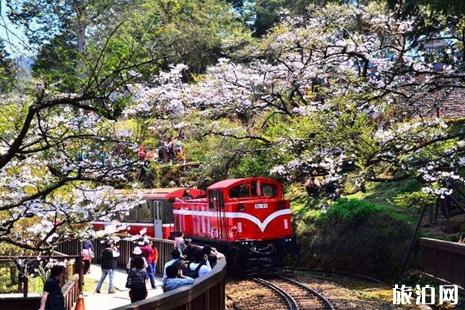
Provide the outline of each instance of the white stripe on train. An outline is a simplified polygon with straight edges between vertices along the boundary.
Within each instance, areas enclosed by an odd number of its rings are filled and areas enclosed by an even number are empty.
[[[290,209],[283,209],[275,212],[271,214],[262,222],[256,217],[247,213],[239,212],[220,212],[221,215],[226,218],[237,218],[246,219],[256,224],[260,229],[263,232],[266,228],[268,224],[279,216],[291,214]],[[210,217],[214,217],[218,216],[218,212],[212,211],[202,211],[184,210],[173,210],[173,214],[181,215],[202,216]]]
[[[150,223],[134,222],[130,222],[120,221],[121,224],[125,224],[129,226],[138,226],[153,227],[154,225],[154,223]],[[91,224],[102,225],[110,225],[111,223],[112,222],[98,221],[92,221]],[[170,224],[162,224],[162,227],[174,227],[174,224],[172,223]]]

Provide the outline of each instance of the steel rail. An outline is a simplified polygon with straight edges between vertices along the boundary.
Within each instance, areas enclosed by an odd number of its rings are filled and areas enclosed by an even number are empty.
[[[335,310],[335,308],[333,304],[324,296],[315,290],[311,288],[305,284],[302,283],[293,279],[283,276],[278,276],[279,279],[286,281],[300,287],[305,289],[310,292],[310,293],[316,297],[325,304],[327,308],[331,310]]]
[[[252,278],[252,280],[265,286],[269,288],[273,291],[277,293],[284,301],[289,309],[292,310],[299,310],[300,308],[298,304],[294,298],[286,292],[277,286],[268,281],[261,278]]]

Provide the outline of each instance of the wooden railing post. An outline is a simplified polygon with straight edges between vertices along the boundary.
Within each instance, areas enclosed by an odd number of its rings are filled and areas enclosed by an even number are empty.
[[[81,293],[83,285],[84,281],[83,276],[83,263],[82,258],[80,255],[75,261],[75,273],[78,274],[79,278],[79,290]]]
[[[28,296],[28,278],[25,273],[22,274],[23,286],[23,294],[24,298],[27,298]]]

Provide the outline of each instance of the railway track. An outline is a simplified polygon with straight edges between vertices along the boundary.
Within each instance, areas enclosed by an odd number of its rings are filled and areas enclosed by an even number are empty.
[[[304,284],[292,279],[282,276],[277,276],[266,280],[262,278],[253,278],[252,280],[265,286],[272,290],[280,296],[290,310],[318,309],[325,310],[333,310],[335,309],[331,302],[321,294]]]

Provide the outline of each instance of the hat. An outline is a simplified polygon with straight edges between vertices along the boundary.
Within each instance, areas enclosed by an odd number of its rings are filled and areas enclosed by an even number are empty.
[[[139,248],[141,247],[135,247],[133,251],[133,254],[136,255],[141,255],[142,253],[141,249]]]

